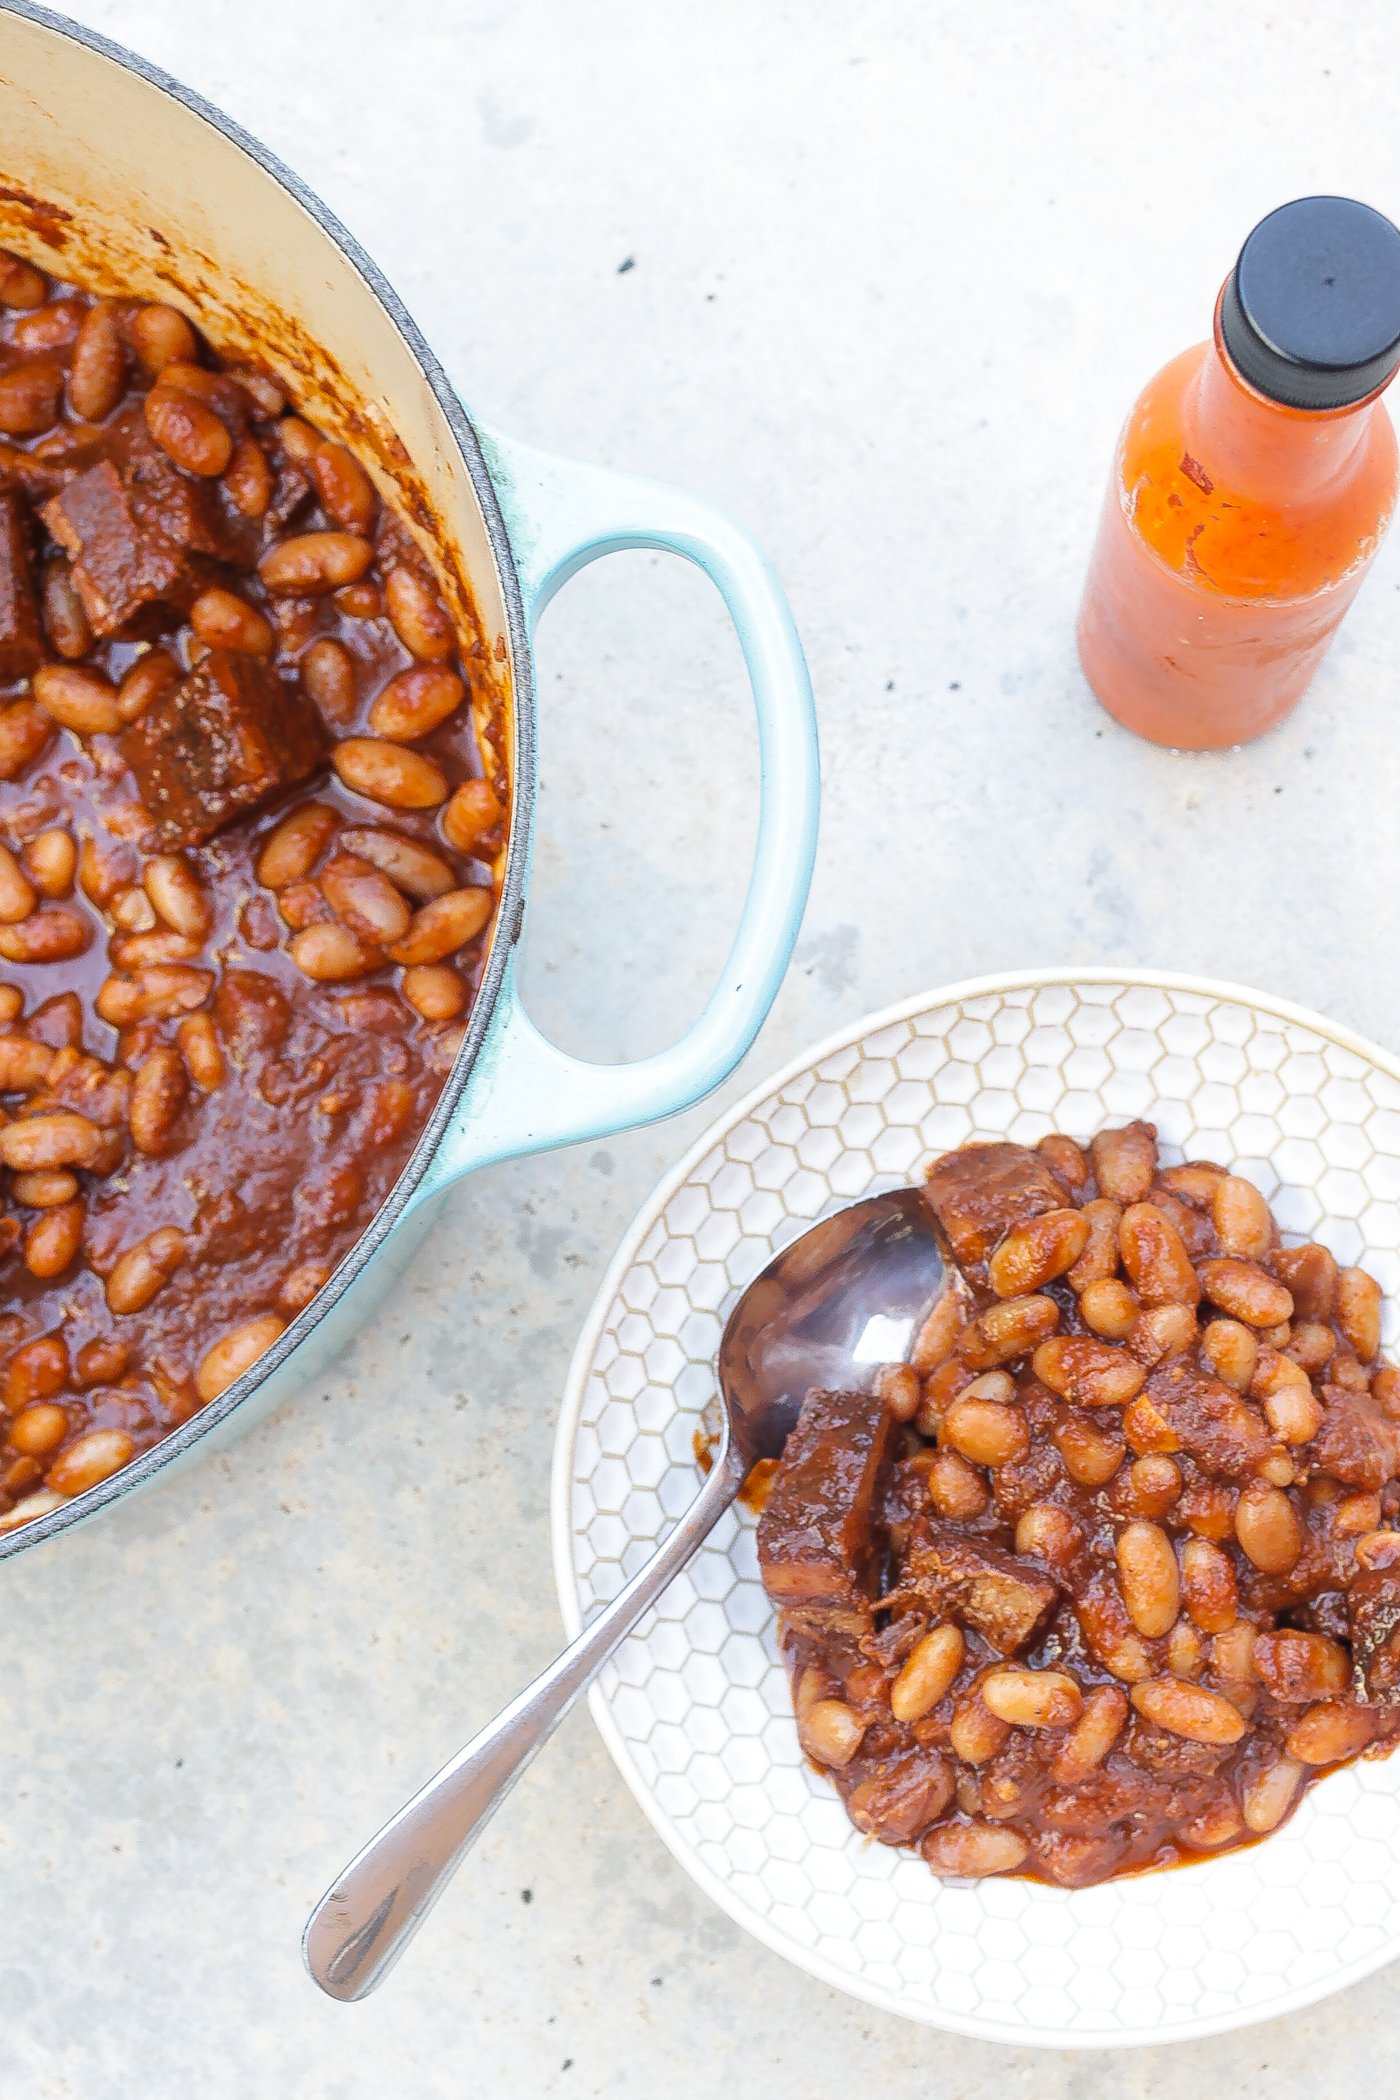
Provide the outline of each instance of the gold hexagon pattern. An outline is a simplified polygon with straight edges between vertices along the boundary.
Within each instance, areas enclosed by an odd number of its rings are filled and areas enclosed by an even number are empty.
[[[560,1596],[572,1628],[623,1585],[692,1497],[699,1481],[693,1447],[729,1305],[776,1248],[848,1200],[913,1178],[929,1158],[973,1137],[1034,1141],[1054,1128],[1084,1139],[1103,1124],[1143,1115],[1157,1123],[1165,1157],[1213,1157],[1250,1176],[1268,1197],[1287,1237],[1321,1237],[1342,1262],[1364,1261],[1387,1293],[1387,1346],[1395,1346],[1400,1275],[1400,1067],[1322,1021],[1228,989],[1102,974],[966,987],[859,1027],[733,1110],[643,1208],[604,1286],[574,1361],[556,1458],[554,1528]],[[758,1580],[752,1517],[733,1511],[611,1665],[592,1695],[594,1716],[634,1793],[683,1866],[742,1926],[827,1982],[918,2020],[985,2037],[1069,2047],[1186,2038],[1261,2019],[1323,1995],[1400,1953],[1400,1759],[1357,1764],[1320,1782],[1285,1829],[1260,1845],[1208,1863],[1069,1893],[1024,1880],[940,1884],[919,1859],[861,1839],[833,1791],[801,1757],[771,1611]]]

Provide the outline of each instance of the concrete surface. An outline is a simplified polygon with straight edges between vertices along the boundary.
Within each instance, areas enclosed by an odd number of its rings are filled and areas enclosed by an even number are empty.
[[[796,964],[738,1089],[839,1021],[962,974],[1042,961],[1145,962],[1243,979],[1400,1043],[1395,904],[1400,542],[1386,554],[1310,700],[1273,739],[1237,756],[1185,760],[1136,744],[1095,712],[1076,674],[1069,633],[1082,563],[1117,423],[1146,373],[1205,328],[1215,288],[1252,221],[1289,194],[1334,187],[1398,211],[1391,0],[969,7],[922,0],[714,0],[690,10],[649,0],[328,0],[191,7],[182,0],[87,0],[76,12],[209,94],[299,168],[384,264],[472,401],[527,438],[695,485],[730,506],[768,542],[788,582],[821,699],[828,784],[821,864]],[[1099,2059],[1011,2052],[919,2031],[828,1993],[743,1938],[680,1876],[579,1714],[528,1777],[392,1983],[356,2010],[321,2000],[298,1966],[302,1916],[348,1851],[553,1649],[559,1629],[546,1552],[546,1482],[556,1397],[575,1333],[616,1238],[655,1177],[702,1126],[706,1112],[599,1149],[489,1172],[464,1189],[398,1296],[329,1379],[221,1461],[5,1572],[4,1784],[0,1799],[0,2091],[6,2100],[498,2100],[496,2096],[925,2093],[947,2100],[1310,2095],[1381,2086],[1400,2069],[1394,1971],[1289,2021],[1209,2044]],[[547,790],[529,973],[539,1019],[597,1055],[635,1054],[680,1028],[720,958],[748,843],[754,781],[734,644],[700,581],[632,556],[571,584],[542,635]]]

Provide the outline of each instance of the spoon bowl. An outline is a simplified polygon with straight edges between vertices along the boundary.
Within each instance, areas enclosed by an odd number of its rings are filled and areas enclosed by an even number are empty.
[[[813,1388],[864,1389],[883,1365],[903,1361],[946,1276],[930,1213],[916,1189],[902,1188],[856,1202],[818,1222],[774,1257],[743,1291],[728,1317],[717,1360],[723,1429],[712,1467],[693,1503],[654,1554],[569,1648],[425,1785],[350,1863],[311,1914],[302,1943],[308,1970],[322,1989],[345,2003],[365,1997],[383,1979],[510,1788],[583,1690],[703,1543],[758,1460],[779,1458],[807,1392]]]

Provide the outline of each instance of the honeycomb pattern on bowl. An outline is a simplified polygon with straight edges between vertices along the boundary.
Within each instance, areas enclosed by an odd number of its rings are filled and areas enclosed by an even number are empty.
[[[1143,1115],[1157,1122],[1164,1157],[1216,1157],[1257,1181],[1289,1238],[1318,1236],[1343,1263],[1363,1260],[1386,1292],[1386,1346],[1394,1349],[1400,1274],[1400,1075],[1382,1053],[1255,996],[1158,981],[1061,979],[973,990],[866,1025],[729,1114],[642,1210],[603,1288],[573,1364],[556,1462],[555,1545],[561,1600],[572,1627],[618,1591],[697,1491],[695,1437],[714,1386],[712,1368],[728,1307],[776,1248],[851,1199],[912,1179],[930,1157],[974,1137],[1034,1141],[1054,1128],[1085,1139],[1103,1123]],[[831,1788],[801,1757],[770,1607],[758,1581],[753,1517],[732,1511],[594,1688],[593,1712],[626,1780],[678,1859],[731,1916],[774,1949],[833,1985],[916,2020],[988,2038],[1076,2047],[1195,2037],[1275,2015],[1365,1975],[1400,1950],[1400,1758],[1363,1762],[1321,1780],[1283,1830],[1255,1847],[1198,1865],[1070,1893],[1020,1879],[939,1883],[919,1859],[861,1839]]]

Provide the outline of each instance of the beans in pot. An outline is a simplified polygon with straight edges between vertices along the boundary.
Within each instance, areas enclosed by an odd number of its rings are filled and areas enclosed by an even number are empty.
[[[1139,1121],[1080,1146],[1058,1134],[1036,1147],[974,1143],[933,1163],[925,1190],[951,1279],[919,1330],[907,1365],[882,1367],[867,1392],[812,1392],[766,1487],[758,1554],[796,1686],[821,1686],[821,1712],[801,1733],[804,1750],[839,1790],[857,1827],[892,1845],[916,1845],[936,1874],[1025,1874],[1067,1887],[1219,1853],[1277,1829],[1320,1773],[1361,1754],[1384,1755],[1400,1737],[1400,1372],[1381,1362],[1382,1293],[1362,1267],[1341,1268],[1320,1244],[1285,1249],[1264,1197],[1247,1179],[1211,1162],[1161,1163],[1154,1126]]]
[[[499,682],[469,609],[449,614],[431,565],[355,454],[293,413],[270,375],[223,365],[183,313],[130,298],[94,298],[0,254],[0,279],[22,294],[0,302],[0,1108],[0,1254],[8,1290],[0,1323],[1,1528],[8,1531],[108,1478],[239,1378],[324,1285],[394,1185],[449,1071],[489,938],[507,811]]]

